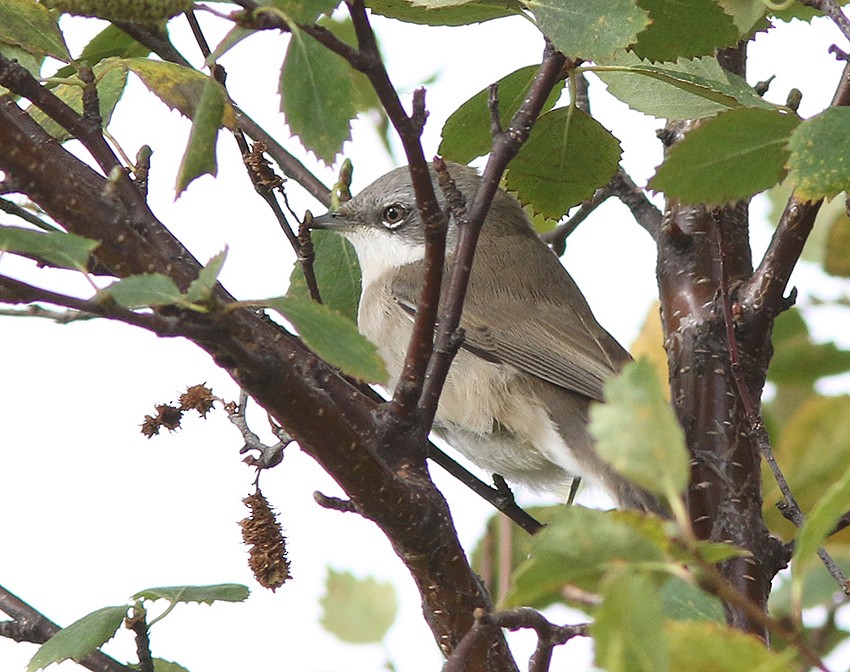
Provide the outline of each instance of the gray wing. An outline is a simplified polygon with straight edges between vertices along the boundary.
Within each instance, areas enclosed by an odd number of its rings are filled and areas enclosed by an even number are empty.
[[[631,359],[627,352],[598,324],[581,296],[568,305],[543,300],[533,303],[517,300],[503,295],[499,298],[500,310],[483,315],[477,302],[467,302],[461,320],[461,326],[466,333],[462,348],[489,361],[503,363],[553,384],[602,402],[604,381]],[[398,304],[412,317],[419,297],[403,272],[391,289]]]
[[[602,402],[604,381],[631,359],[626,351],[588,315],[584,319],[574,311],[549,304],[530,305],[518,303],[493,316],[488,315],[486,322],[474,310],[466,311],[461,322],[466,334],[464,347],[483,357],[504,363],[561,387],[578,392]]]

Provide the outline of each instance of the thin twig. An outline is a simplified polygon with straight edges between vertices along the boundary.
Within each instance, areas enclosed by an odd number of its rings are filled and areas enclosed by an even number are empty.
[[[458,328],[479,234],[505,168],[527,138],[548,96],[562,72],[567,59],[547,41],[542,62],[523,103],[513,117],[507,130],[494,136],[491,154],[482,176],[482,181],[468,212],[466,225],[460,228],[453,259],[451,279],[448,289],[436,339],[438,349],[431,360],[419,404],[423,419],[430,426],[435,415],[440,394],[452,361],[451,350],[440,346],[452,340]],[[498,97],[491,93],[491,119],[495,114],[492,109],[498,104]]]
[[[522,629],[533,629],[538,637],[537,647],[529,662],[529,672],[543,672],[548,670],[553,648],[567,642],[576,637],[588,635],[588,623],[561,626],[550,623],[539,611],[524,607],[499,612],[489,613],[482,609],[476,609],[474,614],[475,622],[447,660],[442,672],[457,672],[467,669],[468,659],[471,652],[475,650],[488,638],[500,629],[515,631]]]
[[[784,499],[783,506],[788,512],[787,516],[798,528],[803,526],[804,516],[782,471],[775,458],[765,426],[756,407],[756,403],[743,376],[737,344],[732,307],[725,265],[725,250],[720,222],[715,220],[715,232],[717,240],[720,277],[719,289],[724,318],[731,373],[748,423],[751,434],[765,460],[770,468]],[[825,548],[820,548],[817,553],[824,565],[846,595],[850,595],[847,577]]]
[[[293,439],[287,434],[279,438],[278,442],[273,445],[268,445],[262,442],[257,434],[249,428],[246,413],[249,396],[245,390],[240,390],[240,396],[238,405],[224,403],[225,410],[231,423],[238,428],[242,436],[244,444],[239,453],[244,455],[250,451],[258,451],[259,457],[251,455],[246,456],[243,461],[250,466],[255,467],[259,470],[272,468],[280,464],[284,455],[284,450]]]
[[[60,231],[59,228],[43,220],[18,204],[4,198],[0,198],[0,210],[22,219],[28,223],[33,225],[45,231],[52,232]]]
[[[4,636],[13,636],[18,641],[25,641],[42,644],[59,632],[61,628],[38,611],[6,589],[0,585],[0,610],[12,618],[17,627],[7,626],[0,628],[0,633]],[[98,650],[81,660],[79,664],[93,672],[132,672],[131,668],[122,664]]]
[[[850,41],[850,21],[842,11],[839,3],[835,0],[798,0],[803,4],[823,12],[833,21],[848,41]]]
[[[150,642],[145,610],[139,603],[133,606],[131,614],[124,619],[125,627],[134,633],[138,660],[138,669],[142,672],[154,672],[154,664],[150,647]]]

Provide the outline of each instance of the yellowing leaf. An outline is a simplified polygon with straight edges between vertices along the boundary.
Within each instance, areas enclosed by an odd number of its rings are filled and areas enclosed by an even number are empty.
[[[144,58],[130,58],[122,60],[127,67],[140,78],[147,88],[163,101],[169,108],[178,110],[187,117],[194,119],[197,107],[200,102],[209,77],[193,69],[172,63],[152,60]],[[222,122],[227,128],[235,129],[237,125],[234,108],[229,101],[225,101]]]

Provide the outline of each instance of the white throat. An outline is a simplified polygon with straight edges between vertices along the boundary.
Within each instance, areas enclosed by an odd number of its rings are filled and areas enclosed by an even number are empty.
[[[366,229],[358,229],[353,231],[348,231],[344,234],[354,247],[357,255],[362,277],[362,285],[364,289],[376,281],[389,271],[423,259],[425,250],[424,244],[413,244],[395,235],[388,235]]]

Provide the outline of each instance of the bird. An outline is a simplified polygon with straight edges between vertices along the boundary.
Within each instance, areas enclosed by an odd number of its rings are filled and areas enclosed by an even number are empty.
[[[660,508],[655,498],[616,472],[598,456],[587,428],[590,403],[604,401],[603,387],[632,357],[596,320],[584,296],[555,253],[536,235],[518,199],[498,188],[483,224],[474,258],[460,324],[464,338],[449,371],[436,411],[433,430],[476,466],[522,487],[564,496],[576,476],[602,487],[620,507],[655,512]],[[334,211],[313,219],[312,227],[336,231],[352,243],[361,271],[361,296],[358,309],[358,329],[375,344],[389,371],[388,389],[393,389],[401,374],[424,281],[425,233],[407,166],[401,166],[380,177]],[[470,204],[482,182],[476,169],[446,161],[445,166],[459,190]],[[446,263],[449,268],[458,239],[458,225],[451,214],[447,230]],[[429,166],[440,206],[446,208],[445,198],[438,186],[434,165]]]

